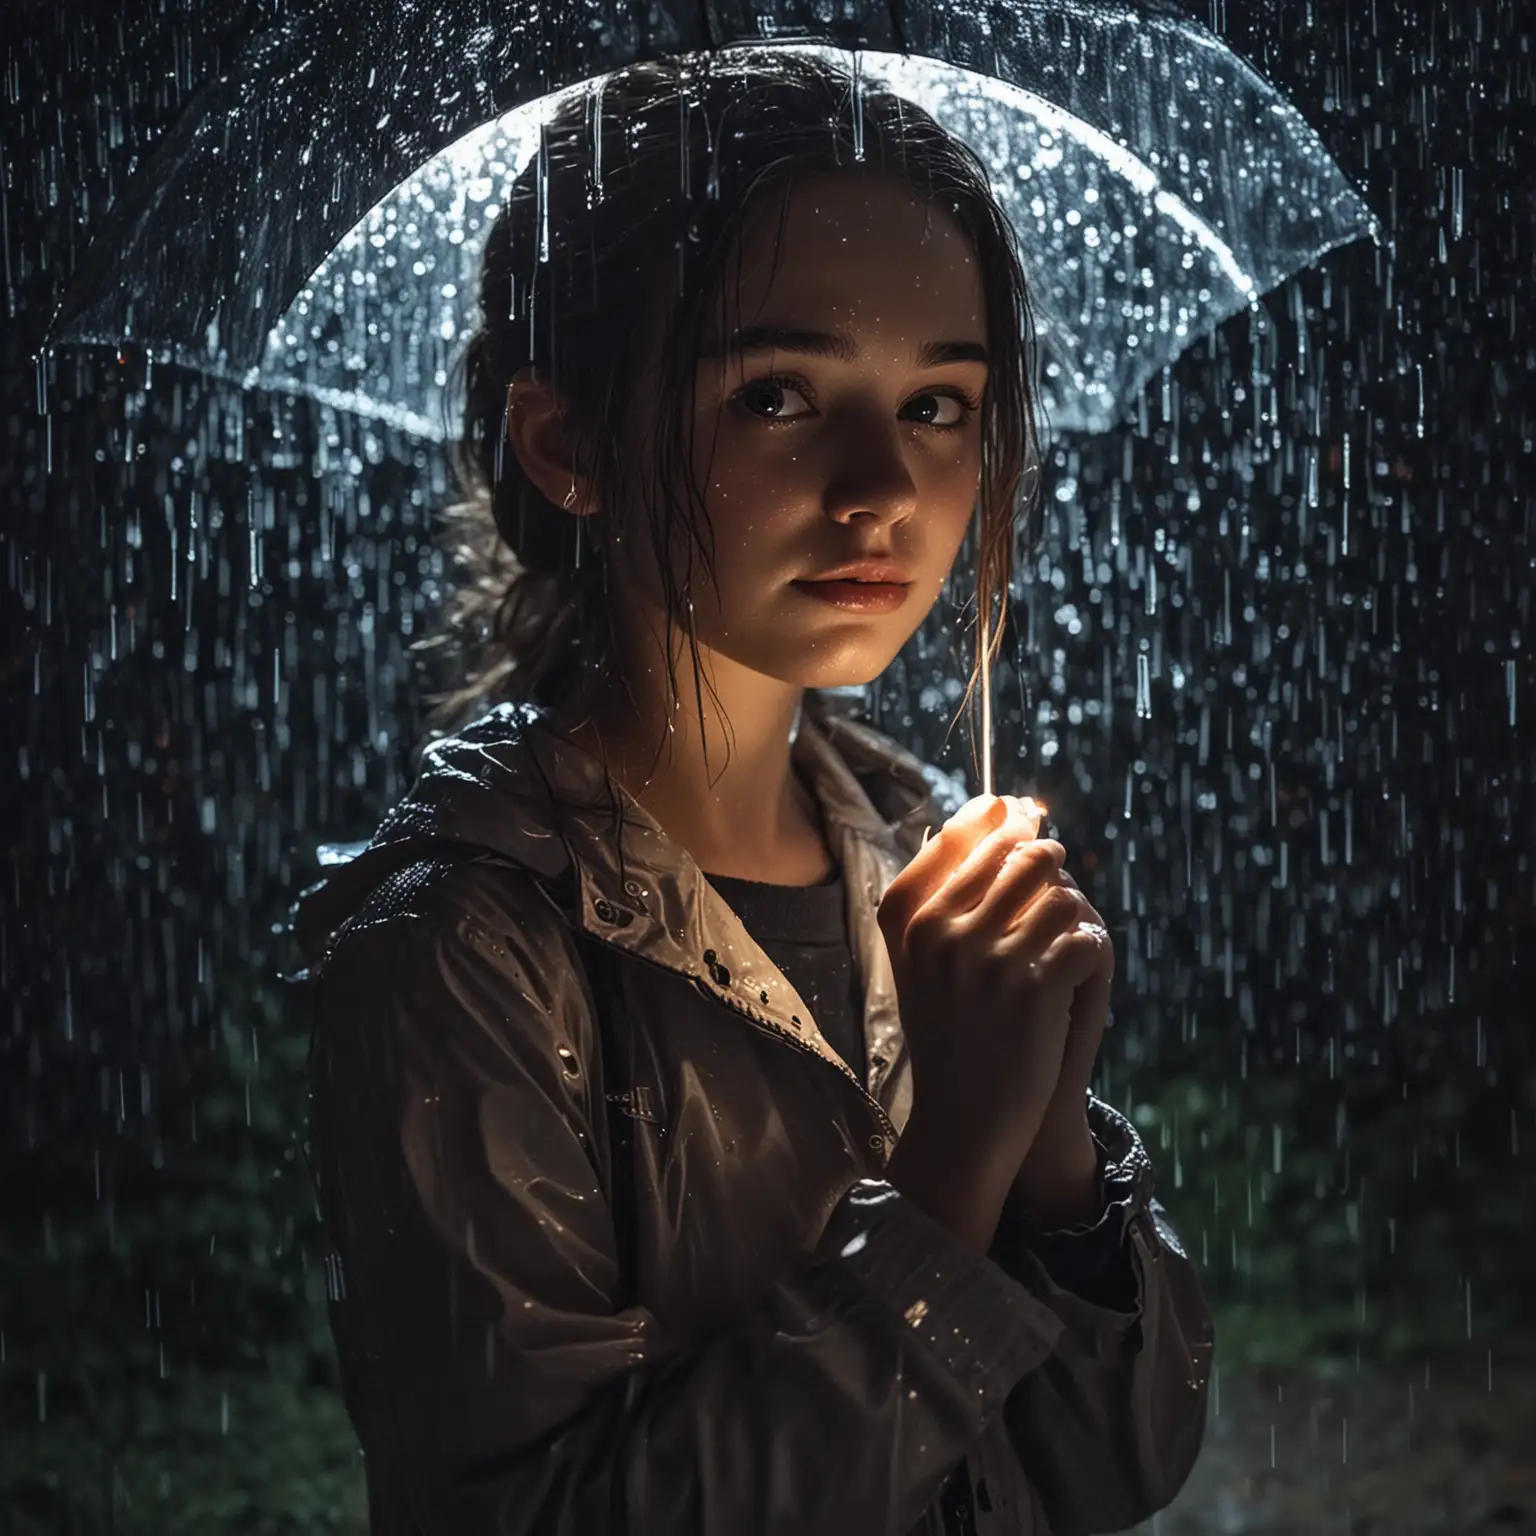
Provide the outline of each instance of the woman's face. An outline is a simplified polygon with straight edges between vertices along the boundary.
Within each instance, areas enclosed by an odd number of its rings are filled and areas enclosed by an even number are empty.
[[[791,195],[777,265],[773,253],[781,199],[767,196],[750,212],[737,255],[729,263],[695,378],[692,465],[713,531],[717,587],[696,557],[692,587],[699,646],[787,684],[816,688],[867,683],[882,673],[936,602],[973,516],[981,471],[981,399],[987,379],[984,294],[973,250],[954,219],[889,180],[821,177],[800,182]],[[899,566],[911,580],[901,605],[884,612],[841,608],[796,584],[846,562],[873,555]],[[665,606],[649,537],[623,538],[621,586],[664,628]],[[688,533],[678,517],[673,560],[677,591],[682,594]],[[631,440],[641,450],[650,433],[641,424]]]

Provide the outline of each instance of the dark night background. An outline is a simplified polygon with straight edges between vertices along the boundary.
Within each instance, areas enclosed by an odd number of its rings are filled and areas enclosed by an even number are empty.
[[[1181,358],[1119,433],[1055,454],[1048,484],[1051,537],[1015,608],[1023,667],[999,673],[999,789],[1043,794],[1083,887],[1113,926],[1120,966],[1100,1090],[1135,1116],[1159,1166],[1161,1195],[1203,1269],[1217,1314],[1220,1373],[1205,1461],[1161,1531],[1536,1531],[1536,1395],[1529,1307],[1536,1159],[1536,690],[1530,656],[1536,469],[1536,66],[1526,8],[1509,1],[1215,4],[1190,8],[1295,101],[1396,243],[1339,250]],[[411,643],[429,627],[447,575],[430,539],[445,474],[423,447],[288,399],[239,393],[132,353],[32,358],[51,311],[106,209],[200,84],[226,68],[240,39],[303,6],[165,1],[114,8],[29,5],[8,11],[0,117],[3,775],[5,815],[0,1034],[0,1530],[17,1533],[360,1530],[362,1476],[336,1387],[304,1148],[306,1035],[282,1011],[286,904],[313,876],[318,841],[364,836],[409,780],[423,712]],[[876,696],[877,723],[957,771],[969,760],[944,687],[957,612],[942,603]]]

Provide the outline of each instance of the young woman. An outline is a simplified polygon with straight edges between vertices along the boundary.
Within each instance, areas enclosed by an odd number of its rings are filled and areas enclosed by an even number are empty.
[[[980,614],[1005,583],[1034,443],[1025,288],[1010,237],[978,163],[922,112],[803,55],[761,49],[631,68],[563,105],[487,242],[480,328],[469,347],[458,553],[470,571],[450,631],[478,645],[416,784],[360,857],[305,895],[297,925],[317,978],[314,1143],[346,1400],[366,1457],[373,1532],[464,1536],[906,1536],[910,1532],[1058,1533],[1122,1529],[1173,1498],[1201,1444],[1213,1331],[1194,1271],[1154,1200],[1146,1154],[1130,1124],[1088,1092],[1115,964],[1107,933],[1027,802],[979,796],[947,819],[939,775],[817,691],[877,678],[937,600],[974,518],[979,519]]]

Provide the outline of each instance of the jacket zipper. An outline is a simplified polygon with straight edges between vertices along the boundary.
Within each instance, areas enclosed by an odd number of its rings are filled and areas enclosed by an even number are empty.
[[[758,1014],[725,991],[716,991],[702,976],[690,975],[692,982],[703,995],[721,1003],[749,1020],[756,1026],[838,1071],[858,1092],[877,1117],[887,1140],[893,1144],[899,1135],[882,1105],[867,1091],[845,1062],[830,1060],[804,1039],[771,1020]]]
[[[724,989],[715,990],[718,985],[691,971],[684,971],[614,943],[600,934],[593,934],[601,943],[674,976],[681,976],[688,980],[701,995],[718,1002],[752,1022],[755,1026],[839,1072],[856,1090],[878,1119],[886,1142],[893,1146],[900,1135],[883,1107],[868,1091],[845,1062],[824,1056],[803,1038],[756,1012]]]
[[[692,976],[693,983],[703,995],[720,1001],[758,1027],[820,1061],[835,1068],[858,1089],[865,1101],[874,1111],[890,1142],[895,1143],[897,1133],[885,1110],[863,1087],[845,1063],[827,1060],[815,1047],[771,1020],[765,1018],[727,993],[714,991],[702,977]],[[962,1461],[945,1487],[938,1512],[943,1536],[975,1536],[975,1498],[968,1461]]]
[[[968,1459],[961,1462],[941,1491],[939,1506],[940,1525],[943,1536],[975,1536],[978,1529],[975,1518],[975,1498]]]

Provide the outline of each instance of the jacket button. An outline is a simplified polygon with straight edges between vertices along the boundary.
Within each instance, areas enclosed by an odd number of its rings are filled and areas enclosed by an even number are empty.
[[[717,984],[722,987],[729,987],[731,979],[731,974],[728,968],[722,964],[717,964],[713,969],[714,978]]]
[[[706,949],[703,954],[703,959],[706,965],[712,968],[715,965],[717,957],[716,952],[712,949]]]
[[[766,990],[760,991],[760,1001],[766,1004],[769,1000],[769,994]]]
[[[616,915],[615,910],[605,899],[599,898],[594,904],[594,914],[602,921],[606,923],[614,923]]]

